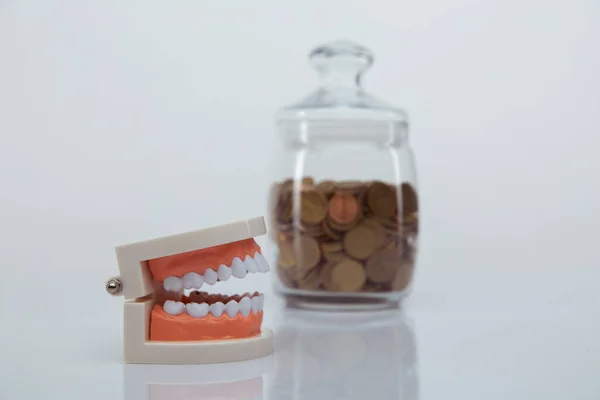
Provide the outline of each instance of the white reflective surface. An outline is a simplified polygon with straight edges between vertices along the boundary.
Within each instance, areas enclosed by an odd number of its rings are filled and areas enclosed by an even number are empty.
[[[408,400],[451,399],[471,400],[600,399],[600,294],[598,269],[581,269],[547,273],[523,271],[517,278],[500,270],[466,273],[422,270],[419,282],[404,311],[376,313],[319,313],[284,309],[281,299],[266,292],[265,324],[276,331],[276,352],[268,358],[230,364],[187,366],[124,365],[121,361],[122,298],[110,298],[103,290],[105,271],[74,269],[61,272],[38,272],[36,280],[29,279],[28,271],[13,272],[14,280],[1,282],[0,359],[0,399],[34,399],[219,400],[232,399],[303,400],[362,399],[371,400],[404,399]]]

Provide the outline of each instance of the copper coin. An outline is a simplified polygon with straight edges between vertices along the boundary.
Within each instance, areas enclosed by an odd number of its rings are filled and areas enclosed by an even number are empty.
[[[366,276],[372,281],[376,283],[384,283],[393,280],[397,270],[401,267],[402,259],[402,253],[395,249],[388,249],[384,250],[379,250],[373,253],[366,263]]]
[[[397,207],[397,200],[396,191],[391,186],[381,182],[374,182],[370,187],[367,194],[367,201],[370,208],[374,215],[386,218],[392,217],[396,211]]]
[[[352,257],[356,259],[363,260],[370,256],[377,247],[376,238],[373,232],[368,228],[364,226],[359,226],[348,232],[344,237],[343,241],[345,252]]]
[[[327,201],[323,194],[314,190],[303,190],[301,196],[300,213],[301,211],[300,219],[307,224],[318,224],[324,219],[327,214]]]
[[[356,261],[349,259],[345,259],[335,264],[331,273],[331,279],[336,291],[349,292],[355,292],[360,290],[363,286],[365,284],[366,278],[364,269],[362,265]]]
[[[347,225],[355,221],[359,213],[359,204],[353,195],[338,193],[329,200],[328,211],[330,218],[336,223],[342,225]]]
[[[344,225],[342,224],[337,223],[334,221],[329,217],[327,217],[325,221],[326,221],[329,226],[334,230],[340,232],[346,232],[352,229],[356,226],[359,221],[359,218],[355,219],[352,223]]]

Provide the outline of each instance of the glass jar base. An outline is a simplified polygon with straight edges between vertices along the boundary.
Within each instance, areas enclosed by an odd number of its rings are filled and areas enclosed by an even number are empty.
[[[284,291],[278,293],[284,297],[287,307],[291,308],[324,311],[373,311],[398,309],[402,307],[403,300],[407,297],[407,293],[401,292],[390,294],[375,294],[365,295],[364,293],[358,296],[356,295],[340,293],[317,293],[309,291]]]

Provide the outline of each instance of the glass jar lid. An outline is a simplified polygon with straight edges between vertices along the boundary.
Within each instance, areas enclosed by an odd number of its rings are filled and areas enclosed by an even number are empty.
[[[392,106],[365,91],[362,85],[362,78],[364,74],[372,65],[374,61],[373,53],[365,47],[350,41],[343,40],[334,42],[317,47],[309,55],[310,62],[319,74],[319,84],[316,90],[298,102],[283,108],[279,110],[276,117],[280,121],[306,121],[338,123],[346,120],[367,122],[405,123],[408,115],[401,109]]]

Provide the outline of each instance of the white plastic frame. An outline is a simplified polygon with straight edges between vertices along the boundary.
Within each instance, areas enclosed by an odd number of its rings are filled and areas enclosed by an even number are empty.
[[[128,301],[124,305],[124,339],[123,346],[125,362],[139,364],[193,364],[216,363],[247,360],[272,354],[274,345],[272,331],[264,328],[259,336],[242,339],[201,341],[191,342],[149,342],[150,315],[154,305],[153,292],[153,284],[147,264],[147,260],[193,251],[255,237],[266,234],[265,218],[259,217],[223,225],[120,246],[116,248],[117,259],[121,276],[117,278],[122,282],[122,293]]]

